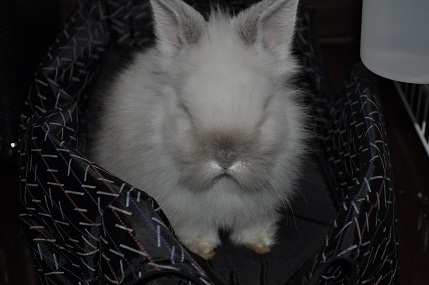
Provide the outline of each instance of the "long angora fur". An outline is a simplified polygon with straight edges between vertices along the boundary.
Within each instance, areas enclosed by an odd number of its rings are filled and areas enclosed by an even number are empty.
[[[154,47],[135,55],[133,61],[123,70],[106,90],[100,113],[101,124],[92,137],[91,158],[109,171],[151,195],[158,201],[173,226],[180,241],[192,251],[206,258],[213,257],[215,248],[220,244],[218,229],[230,230],[230,240],[236,244],[244,244],[259,253],[268,252],[275,241],[276,224],[279,219],[278,209],[287,203],[296,191],[296,182],[299,177],[308,134],[306,130],[307,114],[301,102],[302,93],[290,83],[299,68],[291,53],[298,0],[264,0],[233,17],[218,10],[213,12],[208,22],[195,10],[180,0],[151,0],[154,16],[154,25],[157,41]]]

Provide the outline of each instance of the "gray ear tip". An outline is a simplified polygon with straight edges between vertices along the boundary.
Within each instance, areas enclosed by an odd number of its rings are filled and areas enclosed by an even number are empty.
[[[173,53],[179,49],[183,48],[187,45],[193,44],[198,42],[202,35],[205,27],[205,21],[202,15],[188,4],[181,0],[149,0],[152,6],[155,34],[157,38],[158,46],[169,53]]]
[[[262,47],[272,55],[277,57],[282,61],[289,58],[289,52],[295,31],[295,26],[298,3],[298,0],[263,0],[256,3],[238,15],[235,21],[238,35],[243,42],[248,46],[254,45],[255,43]],[[290,25],[293,21],[294,25]]]

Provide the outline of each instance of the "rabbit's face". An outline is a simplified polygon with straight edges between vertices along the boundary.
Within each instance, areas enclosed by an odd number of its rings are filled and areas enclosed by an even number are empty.
[[[185,16],[187,9],[182,9],[177,13],[168,13],[157,20],[161,21],[170,20],[157,27],[158,44],[164,56],[161,63],[172,77],[168,84],[170,94],[163,94],[165,100],[170,100],[163,127],[163,137],[170,155],[174,158],[181,181],[194,191],[203,191],[221,180],[231,181],[244,190],[250,191],[278,187],[272,178],[279,175],[279,165],[285,165],[285,153],[294,148],[290,145],[294,134],[296,115],[291,115],[294,101],[287,99],[290,89],[286,87],[289,74],[296,73],[296,64],[289,52],[293,31],[296,5],[292,3],[281,7],[269,2],[262,5],[268,5],[270,12],[266,13],[257,7],[229,20],[224,15],[215,13],[208,23],[194,13]],[[291,18],[291,23],[282,21],[287,15]]]
[[[250,61],[238,55],[219,55],[213,59],[198,60],[188,62],[186,72],[181,76],[177,90],[175,108],[167,122],[167,140],[170,144],[171,154],[175,157],[182,181],[186,186],[195,191],[203,191],[222,179],[234,183],[247,192],[265,188],[270,181],[270,174],[285,135],[283,129],[287,129],[287,119],[282,108],[283,102],[275,97],[280,96],[277,92],[269,77],[265,75],[261,65],[257,65],[256,58]]]

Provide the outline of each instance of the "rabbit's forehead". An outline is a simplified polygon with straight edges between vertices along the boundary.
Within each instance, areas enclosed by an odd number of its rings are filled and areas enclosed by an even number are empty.
[[[194,118],[202,124],[215,128],[228,126],[240,128],[254,128],[263,116],[265,102],[272,94],[273,90],[272,81],[267,72],[266,56],[259,51],[251,48],[246,48],[240,40],[233,34],[227,33],[214,33],[209,37],[205,38],[201,44],[189,52],[182,62],[182,71],[179,90],[180,96]]]
[[[256,70],[238,67],[233,66],[213,66],[206,69],[195,70],[195,72],[190,73],[184,81],[183,86],[184,95],[188,96],[195,100],[201,99],[212,104],[220,103],[224,102],[229,104],[240,103],[259,103],[269,96],[272,88],[270,80]]]
[[[217,125],[215,127],[227,126],[246,127],[254,127],[263,115],[264,103],[273,91],[269,80],[252,70],[232,67],[228,68],[219,68],[213,67],[190,74],[185,81],[180,95],[193,116],[206,125]]]
[[[188,67],[183,75],[182,85],[184,96],[189,97],[190,100],[201,100],[213,106],[224,106],[249,105],[254,104],[259,105],[269,97],[272,88],[270,79],[266,74],[264,66],[253,54],[236,46],[236,50],[231,51],[224,47],[218,49],[204,56],[191,58]]]

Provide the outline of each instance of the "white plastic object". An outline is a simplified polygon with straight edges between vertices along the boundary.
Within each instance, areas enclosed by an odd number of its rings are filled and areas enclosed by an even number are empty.
[[[361,59],[365,66],[373,72],[381,76],[397,81],[420,84],[429,83],[429,0],[363,0],[361,42]]]

